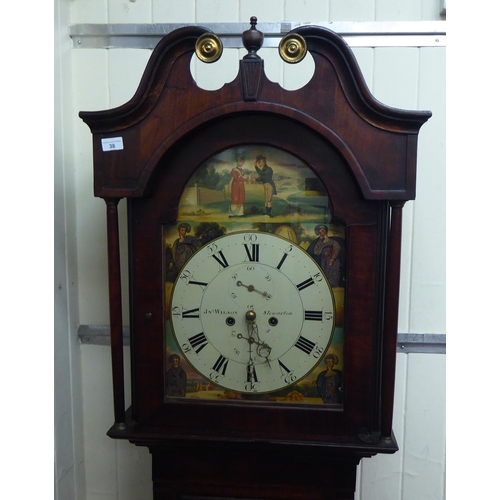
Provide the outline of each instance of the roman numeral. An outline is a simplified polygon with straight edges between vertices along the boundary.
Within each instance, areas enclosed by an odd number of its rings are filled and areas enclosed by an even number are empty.
[[[323,312],[321,311],[307,311],[306,309],[305,314],[305,320],[318,321],[322,321],[323,319]]]
[[[299,291],[301,291],[310,286],[314,284],[314,280],[311,278],[308,279],[297,285],[296,286]]]
[[[205,287],[209,284],[208,283],[196,281],[189,281],[188,284],[198,285],[204,287]]]
[[[294,373],[293,370],[291,370],[278,359],[279,367],[280,367],[281,375],[282,378],[286,384],[290,384],[294,383],[297,379],[297,377]]]
[[[204,332],[202,332],[189,338],[188,339],[188,340],[191,345],[195,350],[197,354],[207,345],[208,345],[208,340]]]
[[[281,372],[283,376],[284,376],[291,372],[290,371],[281,361],[281,360],[278,359],[279,367],[280,365]]]
[[[249,244],[244,244],[244,245],[249,261],[256,262],[260,261],[259,260],[259,244],[255,244],[247,245]]]
[[[184,311],[183,309],[182,313],[182,317],[183,319],[188,318],[199,318],[199,308],[194,309]]]
[[[298,340],[295,344],[295,348],[296,347],[304,352],[309,355],[311,353],[315,346],[315,344],[306,338],[302,336],[300,336]]]
[[[222,355],[219,356],[219,357],[212,368],[213,368],[213,370],[223,375],[225,375],[228,363],[228,359],[226,358]]]
[[[251,365],[247,365],[247,382],[258,382],[258,381],[256,373],[255,366]]]
[[[215,254],[211,256],[224,268],[228,267],[228,263],[222,251],[219,251],[218,254],[218,256]]]
[[[277,269],[280,269],[285,261],[285,260],[288,256],[288,254],[286,253],[284,253],[277,267]]]

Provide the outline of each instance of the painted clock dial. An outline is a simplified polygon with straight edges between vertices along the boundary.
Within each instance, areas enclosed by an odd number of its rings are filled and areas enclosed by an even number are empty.
[[[194,254],[181,271],[172,292],[171,318],[174,335],[185,357],[195,370],[212,382],[222,387],[243,393],[265,393],[279,390],[305,377],[320,362],[330,343],[334,328],[335,305],[330,286],[320,267],[305,251],[290,241],[275,235],[256,232],[240,232],[221,237],[211,242]]]
[[[267,145],[247,144],[221,151],[201,164],[186,184],[179,201],[176,221],[163,225],[165,302],[165,397],[226,401],[240,399],[291,404],[330,404],[339,409],[343,407],[345,258],[346,250],[346,227],[332,214],[331,203],[322,183],[307,164],[289,153]]]

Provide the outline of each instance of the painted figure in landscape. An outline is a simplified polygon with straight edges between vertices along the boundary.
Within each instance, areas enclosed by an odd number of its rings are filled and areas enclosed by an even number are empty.
[[[262,182],[264,189],[265,202],[266,216],[272,217],[271,213],[272,209],[272,203],[273,195],[277,194],[276,186],[273,180],[273,169],[267,165],[266,157],[262,155],[257,155],[255,163],[255,169],[259,176],[256,180],[258,182]]]
[[[245,183],[249,181],[245,176],[243,168],[245,161],[244,153],[238,153],[236,160],[238,165],[231,170],[232,178],[230,185],[231,198],[231,202],[229,216],[232,217],[240,217],[244,215],[245,195]]]
[[[315,259],[321,267],[328,279],[332,288],[340,286],[341,271],[341,263],[340,258],[341,247],[339,242],[328,236],[328,227],[323,224],[315,226],[315,233],[319,237],[311,243],[308,249],[308,253],[315,258]]]
[[[338,364],[339,360],[337,356],[333,354],[329,354],[324,359],[327,369],[319,374],[317,380],[317,385],[319,393],[324,403],[337,404],[342,402],[342,371],[333,368]]]
[[[186,373],[180,365],[180,356],[176,354],[169,355],[169,363],[171,367],[167,371],[165,376],[166,382],[166,392],[168,396],[175,397],[186,397],[187,376]]]

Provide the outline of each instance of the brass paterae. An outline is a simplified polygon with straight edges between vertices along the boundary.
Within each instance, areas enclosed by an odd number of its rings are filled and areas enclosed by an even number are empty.
[[[306,55],[307,51],[307,44],[304,38],[298,34],[292,33],[283,37],[279,45],[279,52],[281,57],[285,62],[293,64],[297,63],[303,60]]]
[[[202,61],[206,63],[211,63],[216,62],[220,58],[222,54],[223,48],[222,42],[218,36],[212,33],[205,33],[198,38],[195,48],[197,57]]]

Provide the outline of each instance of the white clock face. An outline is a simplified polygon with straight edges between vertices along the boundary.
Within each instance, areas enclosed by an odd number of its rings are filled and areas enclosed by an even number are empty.
[[[266,393],[279,390],[296,382],[307,375],[321,360],[329,347],[333,333],[335,308],[330,285],[315,261],[302,249],[288,240],[271,234],[258,232],[243,232],[230,234],[214,240],[194,254],[181,271],[173,289],[171,305],[171,321],[176,340],[187,361],[202,375],[217,385],[242,393]]]

